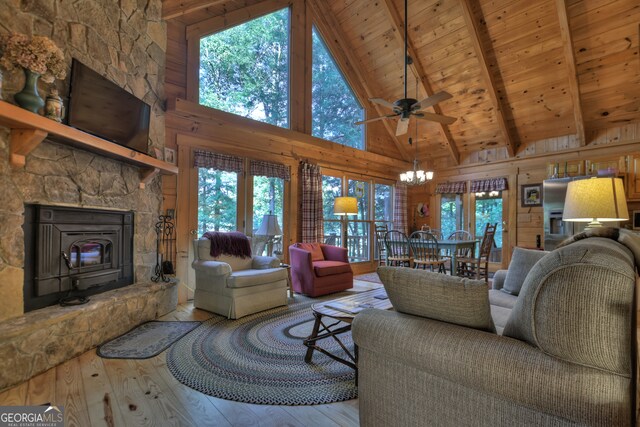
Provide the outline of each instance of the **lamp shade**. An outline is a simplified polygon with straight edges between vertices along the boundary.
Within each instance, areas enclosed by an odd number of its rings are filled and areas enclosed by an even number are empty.
[[[277,220],[277,216],[272,214],[265,214],[262,219],[262,222],[255,235],[272,236],[281,235],[282,232]]]
[[[600,226],[599,222],[624,221],[629,219],[629,217],[623,184],[620,178],[605,177],[607,178],[594,178],[571,181],[568,185],[563,214],[563,221],[590,222],[589,227]]]
[[[334,215],[350,215],[358,213],[357,204],[357,199],[354,197],[336,197],[334,200]]]

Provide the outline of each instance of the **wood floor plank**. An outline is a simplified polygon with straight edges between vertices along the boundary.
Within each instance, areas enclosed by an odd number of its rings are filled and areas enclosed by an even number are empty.
[[[156,371],[162,378],[175,395],[177,402],[185,408],[196,422],[198,426],[218,426],[223,427],[232,425],[204,394],[182,384],[171,374],[166,365],[166,353],[162,353],[152,359],[148,359]]]
[[[127,360],[119,359],[103,359],[103,363],[111,384],[114,390],[113,404],[119,406],[126,426],[148,426],[159,425],[160,415],[155,412],[154,405],[150,404],[145,396],[145,391],[141,390],[137,382],[137,374],[129,366]]]
[[[84,354],[12,388],[0,393],[0,405],[7,406],[50,403],[65,406],[65,426],[153,426],[157,425],[204,426],[336,426],[358,426],[358,411],[357,400],[324,405],[306,406],[280,406],[256,405],[224,400],[203,394],[179,383],[167,369],[165,352],[153,358],[142,360],[102,359],[92,349]],[[193,308],[193,303],[189,303],[159,320],[205,320],[211,317],[211,313]]]
[[[61,405],[61,403],[56,401],[56,368],[52,368],[40,374],[28,381],[26,401],[26,405]]]
[[[226,400],[210,396],[207,397],[231,424],[235,427],[252,427],[260,424],[260,419],[258,415],[249,408],[249,404]]]
[[[107,373],[103,363],[103,359],[98,356],[95,350],[89,350],[79,357],[88,410],[88,414],[91,421],[91,425],[124,426],[125,424],[121,409],[116,403],[114,398],[115,392]]]
[[[80,359],[77,357],[59,365],[56,369],[56,397],[57,403],[64,406],[65,427],[83,427],[91,425],[88,415],[88,409],[81,374]]]
[[[300,421],[287,412],[282,406],[247,404],[248,408],[258,416],[260,421],[258,425],[267,427],[272,426],[290,427],[305,426],[308,424],[301,424]]]
[[[0,394],[0,406],[21,406],[26,404],[27,399],[28,381],[20,384],[1,393]]]
[[[319,410],[317,405],[313,406],[283,406],[282,408],[297,420],[302,425],[309,427],[320,427],[341,426],[340,424],[335,422],[331,419],[329,419]]]
[[[195,414],[179,402],[179,400],[171,388],[164,380],[157,370],[149,360],[129,360],[129,364],[135,369],[139,385],[144,389],[146,389],[145,396],[157,404],[156,410],[161,413],[163,419],[175,420],[178,425],[185,426],[183,425],[192,426],[201,425],[198,417],[194,417]]]
[[[343,427],[353,426],[355,427],[359,426],[359,411],[357,398],[349,401],[315,406],[315,408],[319,411],[326,417],[332,420]]]

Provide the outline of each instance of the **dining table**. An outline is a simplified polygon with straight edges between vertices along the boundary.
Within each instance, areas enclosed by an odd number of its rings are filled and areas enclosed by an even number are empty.
[[[456,257],[459,251],[463,249],[469,249],[471,254],[475,254],[476,245],[480,240],[468,240],[446,239],[438,240],[437,239],[438,247],[441,251],[445,251],[447,256],[451,257],[450,273],[453,277],[454,273],[454,269],[456,265]]]
[[[460,250],[465,249],[469,249],[471,254],[475,254],[477,244],[480,240],[441,239],[437,240],[438,248],[442,254],[451,257],[450,275],[454,275],[454,271],[456,264],[456,257]],[[404,252],[408,254],[411,254],[410,244]],[[406,243],[404,242],[393,241],[396,245]]]

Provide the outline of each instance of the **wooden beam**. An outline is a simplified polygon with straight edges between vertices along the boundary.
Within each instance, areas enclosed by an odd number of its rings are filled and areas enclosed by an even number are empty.
[[[423,89],[427,96],[432,96],[434,92],[429,82],[416,52],[410,39],[407,42],[407,47],[408,55],[413,59],[413,63],[409,66],[415,76],[419,79]],[[393,30],[397,36],[396,39],[404,51],[404,24],[391,0],[384,0],[384,9],[386,12]],[[438,122],[438,126],[443,137],[448,150],[456,165],[460,163],[460,156],[451,134],[447,126]],[[438,105],[434,105],[433,108],[436,114],[443,114],[441,109]]]
[[[371,83],[366,80],[362,71],[364,68],[360,62],[355,56],[346,53],[352,49],[345,45],[346,38],[342,32],[339,24],[335,18],[325,0],[310,0],[308,3],[313,11],[316,24],[319,28],[325,37],[330,36],[332,43],[327,43],[327,46],[333,54],[335,59],[343,64],[342,71],[346,73],[346,78],[352,86],[357,82],[364,92],[365,98],[372,98],[378,96],[376,89]],[[403,159],[409,161],[411,157],[407,147],[395,136],[395,128],[392,127],[387,120],[381,120],[384,126]],[[374,110],[379,117],[388,114],[388,111],[383,111],[377,104],[373,104]]]
[[[576,129],[577,138],[581,146],[585,145],[586,141],[585,136],[585,130],[577,71],[572,39],[567,10],[567,5],[565,0],[556,0],[556,4],[559,20],[560,30],[564,53],[565,61],[567,65],[569,73],[568,79],[569,85],[569,90],[573,104],[573,111]]]
[[[259,3],[229,12],[222,15],[206,19],[186,27],[186,39],[197,39],[220,31],[268,14],[280,9],[291,6],[294,0],[266,0]]]
[[[228,2],[228,0],[163,0],[162,11],[162,17],[164,20],[168,20],[183,16],[209,7],[214,7]]]
[[[511,137],[504,113],[503,103],[501,102],[496,89],[495,79],[489,68],[487,59],[482,46],[481,37],[473,12],[471,4],[471,0],[460,0],[464,18],[480,67],[483,78],[487,87],[487,92],[494,108],[499,127],[504,139],[509,157],[515,157],[517,150],[514,139]]]

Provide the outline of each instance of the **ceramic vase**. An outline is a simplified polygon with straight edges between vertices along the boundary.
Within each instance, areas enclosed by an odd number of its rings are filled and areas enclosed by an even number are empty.
[[[14,95],[14,99],[20,107],[32,112],[38,114],[39,110],[43,108],[45,103],[38,93],[38,82],[40,75],[25,68],[23,68],[25,75],[25,84],[22,90]]]

